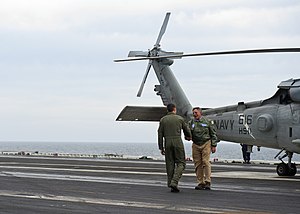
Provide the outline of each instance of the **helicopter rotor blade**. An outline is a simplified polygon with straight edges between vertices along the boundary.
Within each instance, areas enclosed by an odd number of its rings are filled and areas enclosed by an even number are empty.
[[[156,47],[160,45],[159,44],[164,33],[165,33],[166,29],[169,19],[171,13],[170,12],[166,13],[166,15],[164,21],[160,30],[160,32],[158,36],[157,40],[154,46]]]
[[[138,92],[137,95],[137,97],[141,97],[142,92],[147,78],[152,64],[151,65],[151,61],[150,60],[146,69],[146,71],[144,75],[143,79]]]
[[[218,55],[222,55],[241,54],[247,54],[266,53],[275,53],[294,52],[300,52],[300,48],[268,48],[266,49],[253,49],[243,50],[229,51],[211,52],[198,53],[184,54],[180,56],[182,57],[201,56]]]
[[[184,57],[203,56],[222,55],[242,54],[249,54],[268,53],[291,53],[300,52],[300,48],[268,48],[266,49],[253,49],[243,50],[229,51],[209,52],[198,53],[182,54],[173,54],[160,56],[146,57],[135,57],[124,59],[119,59],[113,61],[115,62],[136,61],[141,60],[154,60],[166,58],[179,58]]]
[[[145,57],[149,56],[149,52],[147,51],[130,51],[128,55],[128,57]]]
[[[122,62],[133,61],[148,60],[151,58],[149,57],[129,57],[131,58],[121,59],[115,59],[114,62]]]

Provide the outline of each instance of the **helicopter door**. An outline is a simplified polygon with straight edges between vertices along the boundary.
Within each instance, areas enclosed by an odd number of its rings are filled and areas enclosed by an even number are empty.
[[[300,150],[300,108],[298,107],[299,108],[298,110],[294,110],[292,120],[292,127],[291,125],[289,132],[290,130],[289,137],[291,138],[292,142],[292,144],[298,147],[298,150]]]
[[[296,109],[296,105],[290,104],[292,105],[286,105],[279,107],[277,120],[278,122],[277,140],[279,147],[285,149],[289,151],[295,151],[299,150],[300,152],[300,143],[296,143],[300,141],[300,108]]]

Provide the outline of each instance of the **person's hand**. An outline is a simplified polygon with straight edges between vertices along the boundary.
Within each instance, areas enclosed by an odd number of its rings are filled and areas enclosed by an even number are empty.
[[[216,152],[216,147],[211,147],[211,152],[214,153]]]
[[[165,155],[165,150],[163,148],[161,151],[162,156],[163,155]]]

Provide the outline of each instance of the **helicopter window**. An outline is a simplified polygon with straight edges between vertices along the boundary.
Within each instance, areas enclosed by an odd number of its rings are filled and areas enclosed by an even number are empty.
[[[282,104],[283,103],[283,99],[284,95],[280,95],[280,96],[279,100],[280,99],[279,103]]]
[[[280,95],[280,104],[288,104],[292,102],[291,97],[290,98],[289,94],[284,94]]]
[[[300,87],[298,86],[299,87],[291,88],[289,90],[289,94],[291,98],[294,102],[300,102]]]

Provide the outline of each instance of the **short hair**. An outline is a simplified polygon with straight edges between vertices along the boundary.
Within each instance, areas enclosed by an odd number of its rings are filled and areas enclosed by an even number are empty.
[[[199,107],[194,107],[192,110],[192,111],[197,110],[201,113],[202,111],[203,110]]]
[[[175,104],[171,103],[167,105],[167,110],[168,112],[172,112],[176,107]]]

